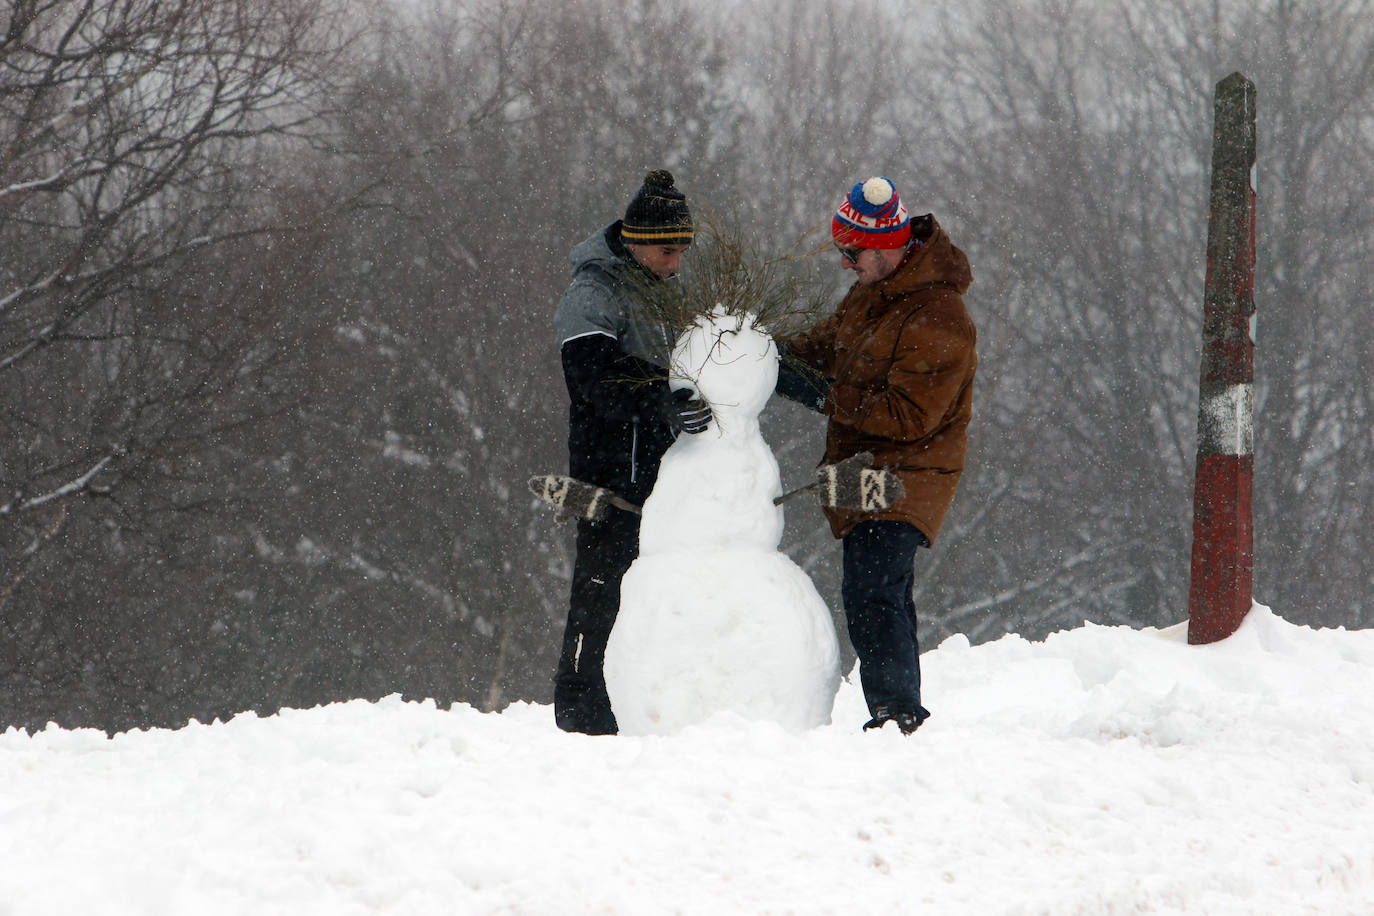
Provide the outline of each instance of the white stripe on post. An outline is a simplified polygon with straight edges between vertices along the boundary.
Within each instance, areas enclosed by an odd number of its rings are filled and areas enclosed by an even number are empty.
[[[1197,447],[1199,455],[1252,455],[1254,431],[1253,412],[1253,383],[1232,384],[1201,398]]]

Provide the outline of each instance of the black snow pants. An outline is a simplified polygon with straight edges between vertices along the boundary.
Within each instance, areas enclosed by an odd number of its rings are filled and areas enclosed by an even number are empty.
[[[859,660],[862,687],[870,713],[876,716],[879,705],[890,711],[912,712],[923,720],[930,714],[921,704],[921,681],[916,613],[913,596],[915,551],[929,543],[917,527],[901,521],[880,520],[859,523],[843,540],[843,564],[842,595],[850,639]]]
[[[638,555],[639,515],[611,508],[601,522],[579,521],[570,605],[555,681],[554,702],[556,723],[561,730],[595,735],[616,734],[618,730],[607,693],[603,671],[605,647],[619,611],[621,579]]]

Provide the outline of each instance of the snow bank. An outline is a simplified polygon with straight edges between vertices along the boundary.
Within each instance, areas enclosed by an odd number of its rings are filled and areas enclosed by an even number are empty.
[[[558,732],[547,707],[518,704],[498,716],[389,699],[118,736],[53,728],[32,736],[12,730],[0,737],[0,914],[502,914],[813,913],[1065,914],[1162,913],[1368,914],[1374,890],[1374,631],[1311,631],[1257,607],[1235,638],[1209,647],[1188,647],[1183,632],[1087,626],[1035,643],[1011,636],[976,648],[955,637],[923,657],[931,718],[916,736],[858,730],[865,714],[857,686],[845,685],[836,701],[833,725],[798,734],[725,715],[671,737],[595,738]]]

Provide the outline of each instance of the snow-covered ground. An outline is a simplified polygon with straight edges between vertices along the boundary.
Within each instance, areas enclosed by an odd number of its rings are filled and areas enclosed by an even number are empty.
[[[1374,911],[1374,631],[1313,631],[1256,607],[1237,636],[1211,647],[1188,647],[1182,631],[1086,627],[1033,643],[1012,636],[976,648],[955,637],[924,656],[927,704],[936,714],[915,736],[858,730],[865,715],[856,686],[842,687],[832,725],[796,735],[774,726],[720,717],[666,738],[585,737],[557,732],[548,707],[519,705],[496,715],[390,699],[117,736],[52,728],[32,736],[13,730],[0,737],[0,914],[255,914],[1025,914],[1368,914]]]

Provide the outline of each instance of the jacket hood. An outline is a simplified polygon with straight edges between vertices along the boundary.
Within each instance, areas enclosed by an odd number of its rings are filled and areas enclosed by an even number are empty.
[[[973,278],[967,257],[950,239],[931,214],[911,219],[913,237],[921,242],[921,247],[913,249],[911,254],[892,275],[876,284],[875,290],[884,297],[896,297],[903,296],[919,288],[936,284],[948,286],[963,295],[971,285]]]
[[[619,220],[594,233],[573,248],[569,256],[570,264],[574,274],[588,265],[596,265],[609,272],[621,271],[630,265],[624,260],[628,254],[627,250],[623,256],[613,249],[609,239],[613,237],[618,240]]]
[[[572,271],[574,275],[590,268],[596,268],[610,277],[621,277],[636,273],[653,284],[660,279],[646,268],[642,267],[620,240],[621,221],[617,220],[598,231],[573,248],[569,256]]]

